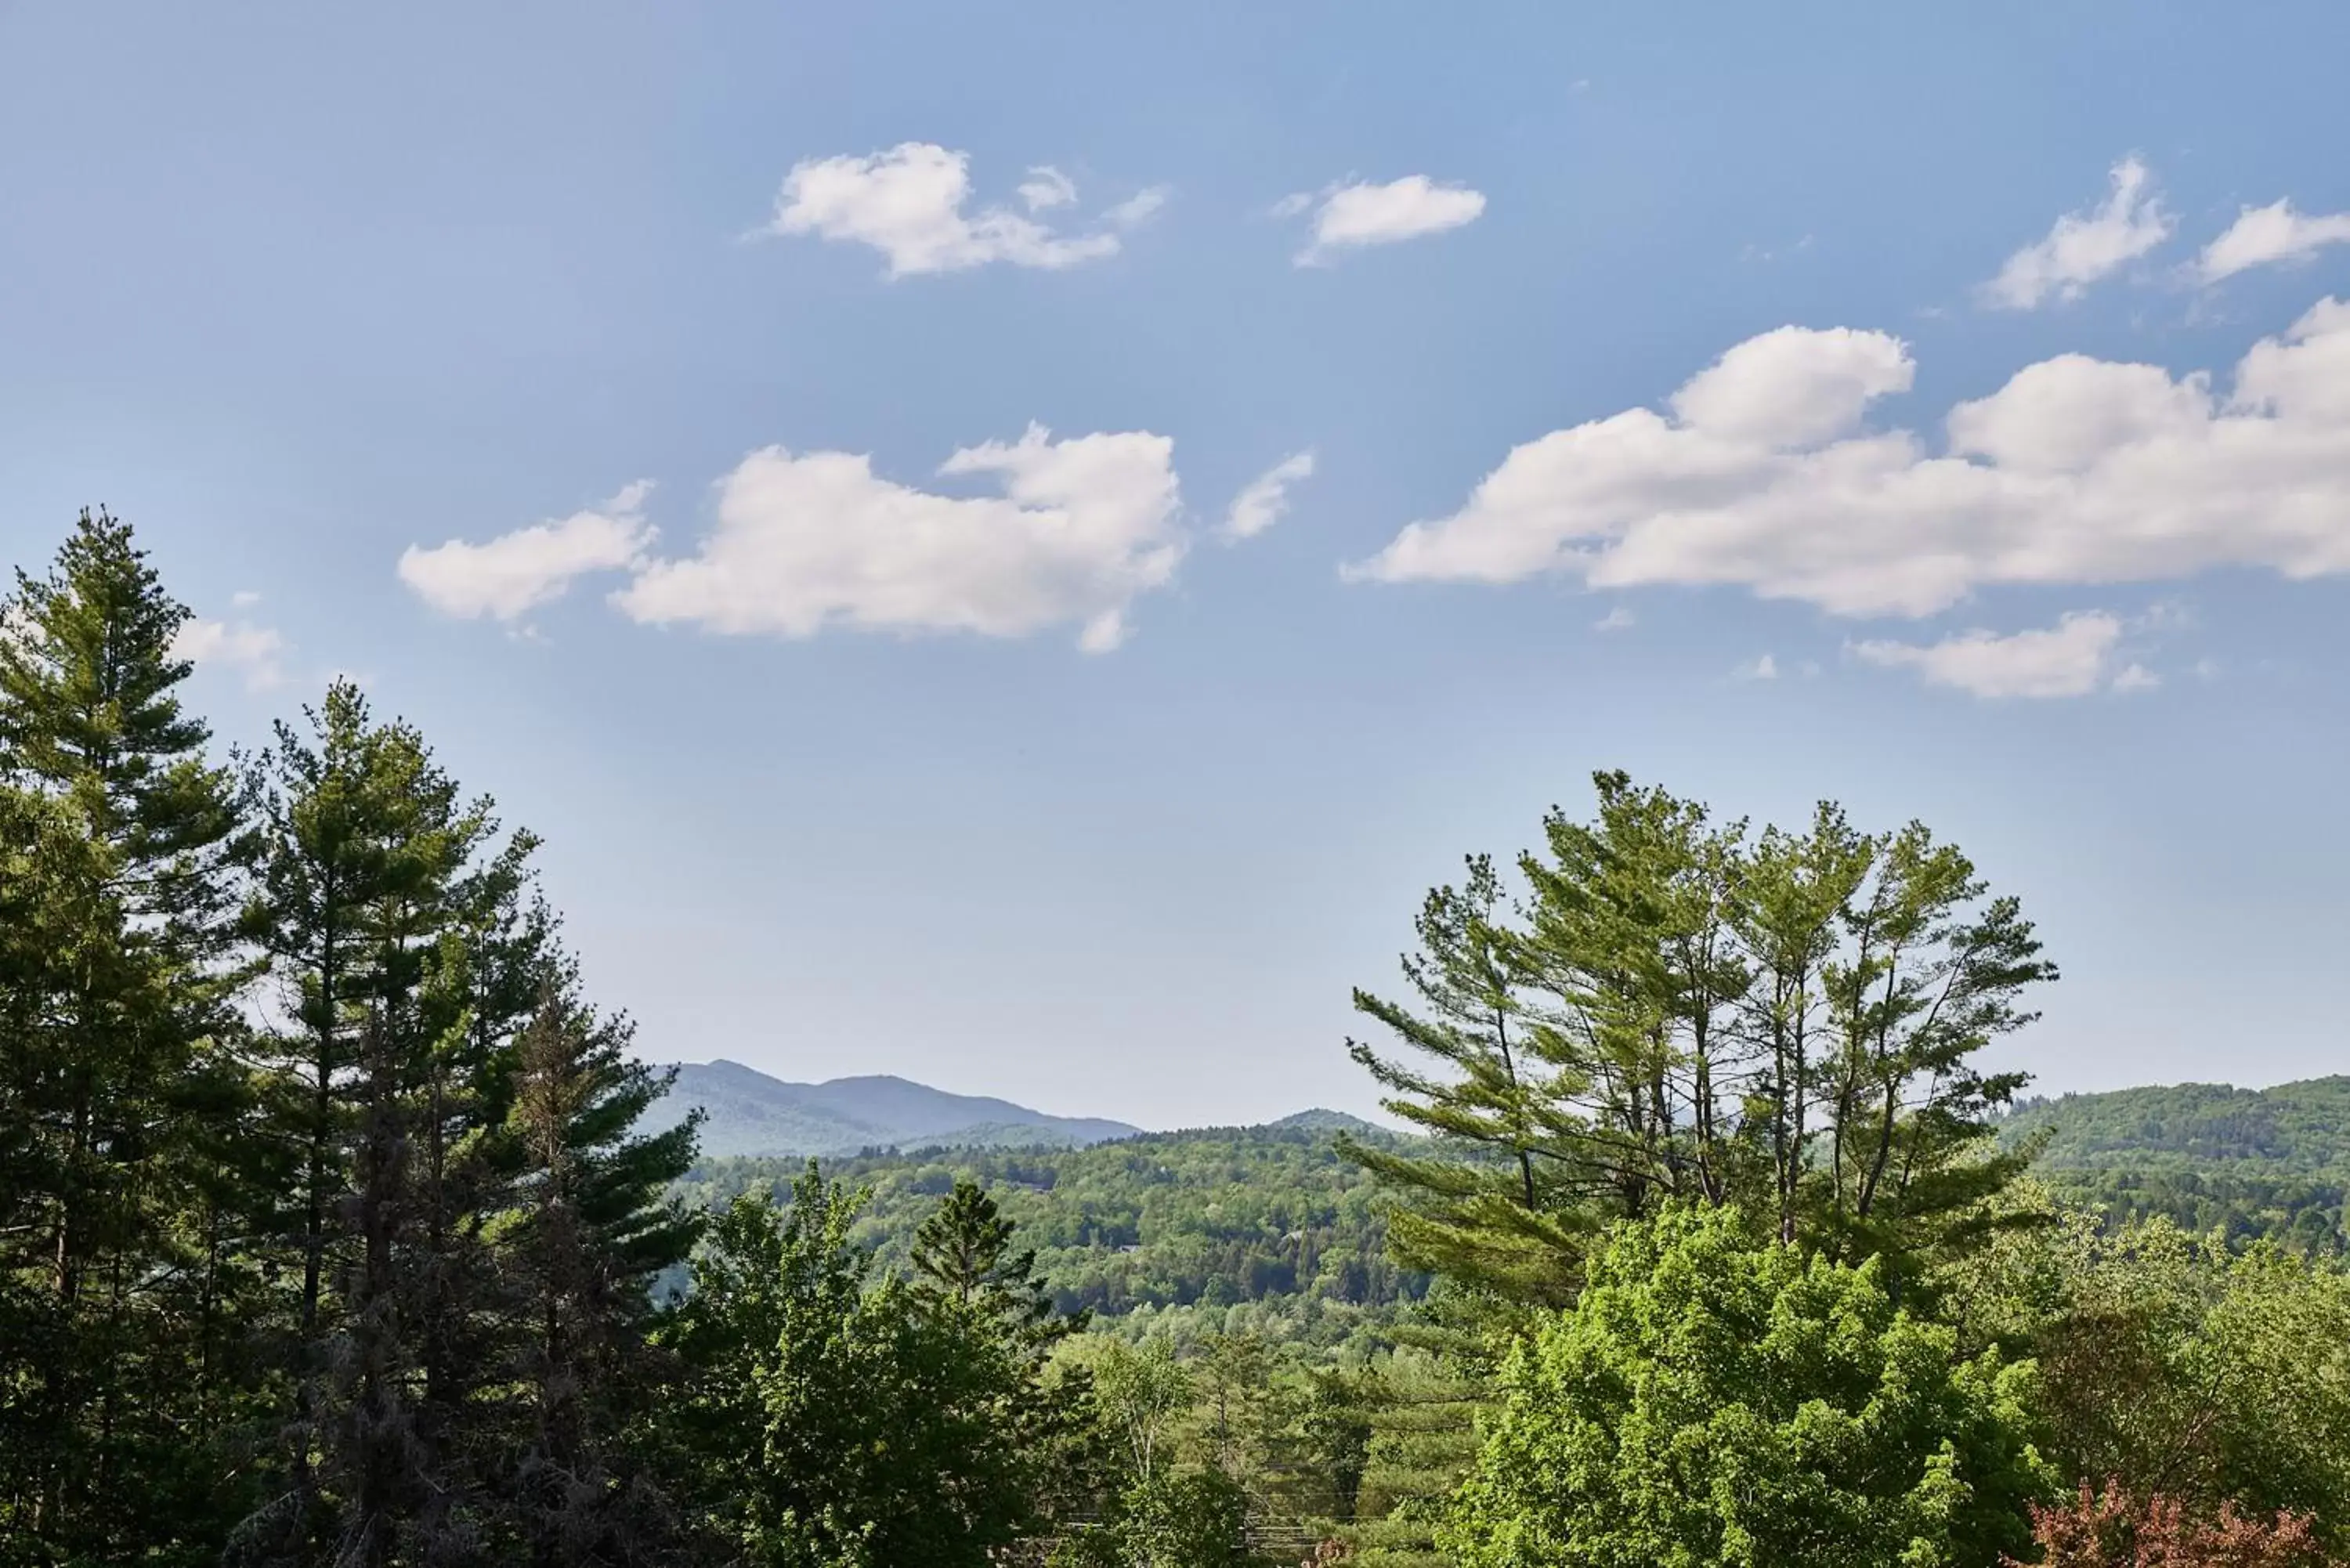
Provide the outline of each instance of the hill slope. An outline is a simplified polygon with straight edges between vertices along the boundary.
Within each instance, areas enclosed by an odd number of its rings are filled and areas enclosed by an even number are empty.
[[[680,1064],[673,1091],[648,1113],[647,1127],[672,1126],[696,1106],[705,1112],[701,1146],[705,1157],[764,1156],[793,1158],[848,1153],[868,1147],[914,1147],[931,1144],[978,1147],[1025,1145],[1083,1146],[1135,1134],[1139,1128],[1107,1119],[1054,1116],[995,1097],[954,1095],[894,1076],[868,1075],[811,1084],[785,1082],[730,1060]]]
[[[1238,1321],[1285,1323],[1281,1334],[1333,1344],[1426,1289],[1426,1280],[1394,1264],[1384,1253],[1380,1201],[1368,1173],[1338,1154],[1328,1133],[1309,1127],[1257,1127],[1143,1135],[1080,1148],[1009,1150],[964,1148],[826,1160],[826,1173],[872,1189],[857,1239],[878,1249],[885,1267],[903,1269],[913,1232],[961,1177],[981,1181],[1018,1225],[1020,1245],[1037,1249],[1039,1267],[1064,1309],[1087,1308],[1137,1333],[1150,1325],[1178,1334],[1222,1331]],[[680,1186],[693,1205],[713,1206],[746,1190],[785,1191],[798,1169],[789,1159],[706,1158]]]
[[[2220,1229],[2237,1238],[2271,1236],[2300,1251],[2341,1254],[2350,1247],[2350,1077],[2334,1076],[2253,1090],[2202,1084],[2143,1087],[2025,1102],[2005,1121],[2001,1133],[2011,1145],[2038,1136],[2046,1140],[2037,1168],[2053,1188],[2074,1199],[2104,1206],[2116,1220],[2161,1214],[2198,1232]]]
[[[2050,1169],[2187,1168],[2246,1175],[2350,1175],[2350,1076],[2331,1076],[2254,1090],[2207,1084],[2150,1086],[2029,1101],[2019,1106],[2002,1127],[2002,1137],[2012,1143],[2043,1131],[2049,1138],[2040,1163]]]

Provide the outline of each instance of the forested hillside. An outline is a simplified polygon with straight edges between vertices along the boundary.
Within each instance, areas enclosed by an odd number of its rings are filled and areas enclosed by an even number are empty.
[[[2106,1208],[2117,1220],[2160,1214],[2199,1232],[2218,1227],[2240,1238],[2269,1235],[2300,1249],[2338,1252],[2350,1248],[2344,1205],[2350,1189],[2350,1077],[2332,1076],[2254,1090],[2205,1084],[2140,1087],[2023,1101],[2002,1125],[2002,1140],[2011,1147],[2036,1147],[2038,1167],[2056,1189]]]
[[[873,1191],[854,1234],[892,1268],[903,1267],[917,1226],[960,1179],[986,1187],[1036,1255],[1038,1272],[1062,1312],[1087,1311],[1137,1334],[1164,1328],[1188,1338],[1246,1323],[1325,1345],[1350,1337],[1426,1292],[1426,1275],[1396,1266],[1384,1253],[1380,1196],[1364,1168],[1338,1153],[1331,1128],[1310,1124],[1144,1135],[1080,1149],[941,1150],[825,1161],[825,1174]],[[696,1206],[716,1206],[747,1190],[783,1191],[802,1168],[792,1160],[705,1159],[681,1189]],[[1247,1303],[1257,1311],[1226,1312]]]

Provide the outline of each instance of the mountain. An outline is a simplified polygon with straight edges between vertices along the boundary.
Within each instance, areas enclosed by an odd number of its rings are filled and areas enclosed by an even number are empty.
[[[2268,1237],[2299,1251],[2338,1256],[2350,1251],[2350,1076],[2332,1076],[2253,1090],[2206,1084],[2141,1087],[2024,1102],[2002,1123],[2002,1137],[2012,1147],[2029,1139],[2043,1141],[2036,1169],[2053,1189],[2074,1200],[2104,1209],[2114,1221],[2161,1215],[2199,1234],[2219,1229],[2236,1240]]]
[[[1387,1130],[1366,1119],[1350,1114],[1318,1106],[1292,1114],[1263,1125],[1274,1130],[1299,1130],[1320,1133],[1375,1134]]]
[[[1107,1119],[1053,1116],[999,1098],[955,1095],[889,1075],[855,1076],[812,1084],[785,1082],[734,1062],[720,1060],[703,1064],[679,1064],[672,1091],[647,1113],[648,1127],[671,1127],[697,1106],[705,1112],[700,1146],[707,1157],[838,1155],[868,1147],[1084,1146],[1136,1134],[1138,1127]]]
[[[2148,1086],[2025,1101],[2002,1125],[2002,1138],[2012,1144],[2036,1135],[2047,1138],[2039,1163],[2047,1169],[2112,1170],[2196,1169],[2208,1175],[2350,1177],[2350,1076],[2330,1076],[2257,1090],[2208,1084]]]

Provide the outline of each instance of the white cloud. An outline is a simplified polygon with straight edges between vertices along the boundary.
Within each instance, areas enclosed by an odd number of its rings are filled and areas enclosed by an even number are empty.
[[[866,244],[888,257],[888,275],[894,277],[961,270],[999,261],[1027,267],[1055,269],[1113,254],[1120,248],[1115,233],[1063,235],[1031,217],[1001,206],[965,213],[971,192],[968,154],[928,143],[909,142],[866,157],[844,156],[803,161],[788,171],[768,232]],[[1043,166],[1019,190],[1033,211],[1075,200],[1075,185],[1057,171]]]
[[[454,539],[431,548],[411,545],[399,559],[399,577],[442,613],[467,618],[489,617],[510,622],[562,596],[575,576],[627,567],[639,561],[655,535],[641,513],[651,482],[639,481],[628,485],[599,508],[523,528],[478,545]]]
[[[1910,389],[1915,369],[1905,344],[1884,334],[1843,328],[1812,330],[1790,326],[1766,332],[1734,347],[1674,392],[1669,404],[1682,426],[1731,441],[1752,441],[1777,449],[1817,445],[1856,427],[1871,400]]]
[[[285,639],[276,630],[244,620],[222,621],[192,617],[182,625],[173,640],[172,651],[176,658],[193,661],[198,665],[240,671],[249,691],[264,691],[281,685],[286,679],[282,660],[287,648]]]
[[[1107,208],[1102,215],[1104,221],[1118,229],[1125,230],[1139,226],[1163,209],[1170,195],[1170,189],[1163,184],[1142,189],[1134,195]]]
[[[1604,618],[1594,623],[1593,630],[1600,632],[1609,632],[1628,629],[1638,622],[1634,612],[1627,607],[1619,605],[1611,608]]]
[[[2044,238],[2016,252],[1981,292],[1985,304],[2005,308],[2030,310],[2050,300],[2075,299],[2091,285],[2161,244],[2173,233],[2174,222],[2153,192],[2151,173],[2142,161],[2132,156],[2113,166],[2110,192],[2106,202],[2093,210],[2062,215]]]
[[[1435,183],[1426,176],[1415,173],[1384,184],[1358,183],[1331,187],[1318,195],[1293,194],[1275,206],[1274,216],[1293,216],[1311,209],[1315,212],[1312,243],[1295,257],[1298,265],[1321,265],[1336,252],[1403,241],[1464,226],[1481,215],[1487,202],[1484,194],[1465,186]]]
[[[1739,666],[1732,670],[1732,679],[1741,681],[1766,681],[1778,680],[1779,671],[1774,656],[1767,652],[1755,659]]]
[[[1064,173],[1050,165],[1038,165],[1029,169],[1029,178],[1017,186],[1017,194],[1032,213],[1076,202],[1077,192],[1074,182]]]
[[[2141,664],[2134,662],[2125,667],[2113,680],[2110,690],[2117,693],[2126,693],[2158,689],[2162,684],[2159,677]]]
[[[2118,618],[2103,611],[2065,615],[2054,628],[2028,630],[2002,637],[1987,630],[1975,629],[1925,646],[1879,640],[1863,641],[1852,646],[1855,656],[1882,667],[1916,669],[1929,683],[1957,689],[1982,698],[2062,698],[2081,696],[2127,680],[2132,688],[2152,683],[2151,674],[2134,663],[2116,675],[2113,669],[2125,628]]]
[[[233,608],[249,608],[258,605],[262,600],[263,595],[255,590],[239,590],[233,594],[231,601]]]
[[[2350,243],[2350,213],[2312,216],[2296,212],[2286,198],[2262,208],[2243,207],[2232,225],[2200,252],[2195,266],[2201,282],[2214,283],[2257,266],[2306,261],[2325,246]]]
[[[1287,512],[1289,486],[1311,476],[1315,470],[1315,454],[1309,450],[1291,454],[1248,483],[1234,496],[1222,528],[1227,537],[1237,540],[1253,537],[1269,528]]]
[[[1741,345],[1681,389],[1671,418],[1641,408],[1554,431],[1513,449],[1452,515],[1408,525],[1373,558],[1347,569],[1356,579],[1506,582],[1560,573],[1603,590],[1664,584],[1734,586],[1847,616],[1927,616],[1991,585],[2175,581],[2216,567],[2262,567],[2296,579],[2350,572],[2350,304],[2329,299],[2243,356],[2224,400],[2204,376],[2066,354],[2026,367],[1991,395],[1951,409],[1940,453],[1910,431],[1869,431],[1861,423],[1867,400],[1908,383],[1908,353],[1882,334],[1783,330]]]
[[[776,446],[753,452],[718,484],[718,522],[691,557],[647,563],[612,601],[639,622],[694,624],[714,632],[807,638],[832,625],[904,631],[962,631],[1007,638],[1074,624],[1087,651],[1105,651],[1124,640],[1132,600],[1170,582],[1185,550],[1171,440],[1147,432],[1100,433],[1057,441],[1034,424],[1017,442],[991,442],[956,452],[940,470],[944,476],[995,475],[1002,495],[969,497],[931,493],[875,475],[868,456],[834,452],[795,454]]]

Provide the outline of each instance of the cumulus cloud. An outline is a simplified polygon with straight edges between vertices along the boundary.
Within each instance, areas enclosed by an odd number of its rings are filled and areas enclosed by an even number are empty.
[[[1391,244],[1464,226],[1480,217],[1487,202],[1484,194],[1463,185],[1437,183],[1423,174],[1413,174],[1382,184],[1361,182],[1330,187],[1317,195],[1295,194],[1275,206],[1275,216],[1291,216],[1312,210],[1314,217],[1311,243],[1295,257],[1299,266],[1323,265],[1336,253],[1374,245]]]
[[[1673,393],[1669,405],[1683,426],[1729,440],[1788,449],[1819,444],[1855,427],[1873,400],[1910,389],[1915,370],[1905,343],[1880,333],[1840,328],[1815,330],[1784,326],[1737,345]]]
[[[2151,682],[2152,675],[2136,663],[2116,670],[2124,626],[2118,618],[2102,611],[2065,615],[2054,628],[2027,630],[2005,636],[1977,628],[1925,646],[1880,639],[1857,642],[1850,649],[1856,658],[1884,667],[1914,669],[1928,683],[1956,689],[1981,698],[2065,698],[2082,696],[2107,687],[2139,686]]]
[[[241,619],[226,621],[192,618],[183,622],[173,639],[172,652],[175,658],[192,661],[199,666],[241,672],[248,690],[264,691],[281,685],[286,679],[283,664],[287,644],[278,631]]]
[[[2232,224],[2200,252],[2194,267],[2201,281],[2212,284],[2258,266],[2306,261],[2325,246],[2350,243],[2350,213],[2324,215],[2304,214],[2294,210],[2287,198],[2263,207],[2244,206]]]
[[[1222,527],[1226,536],[1234,540],[1251,538],[1271,527],[1288,509],[1288,491],[1292,485],[1311,476],[1315,469],[1315,455],[1309,449],[1288,456],[1244,486],[1233,499]]]
[[[1103,652],[1124,641],[1132,600],[1170,582],[1185,550],[1171,440],[1147,432],[1101,433],[1057,441],[1034,424],[1017,442],[989,442],[952,453],[941,474],[994,478],[999,496],[938,494],[877,475],[868,456],[834,452],[795,454],[775,446],[753,452],[718,484],[717,524],[691,557],[647,562],[612,601],[638,622],[694,625],[714,632],[807,638],[832,625],[902,631],[960,631],[1014,638],[1057,626],[1077,626],[1082,648]]]
[[[1076,185],[1066,175],[1050,165],[1039,165],[1029,169],[1029,177],[1017,187],[1017,194],[1032,213],[1075,202],[1077,195]]]
[[[1032,216],[1000,206],[966,212],[972,194],[968,153],[929,143],[909,142],[865,157],[845,156],[806,161],[794,166],[785,180],[768,232],[868,244],[885,254],[890,278],[967,269],[994,262],[1056,270],[1116,254],[1120,243],[1115,233],[1062,234]],[[1040,165],[1017,191],[1031,213],[1075,202],[1076,185],[1057,170]]]
[[[1779,675],[1779,670],[1773,655],[1767,652],[1735,668],[1732,671],[1732,680],[1747,682],[1776,680]]]
[[[2048,301],[2076,299],[2086,287],[2161,244],[2172,234],[2175,223],[2153,191],[2151,173],[2143,161],[2132,156],[2113,166],[2107,200],[2094,209],[2060,217],[2044,238],[2016,252],[1981,292],[1985,304],[2002,308],[2032,309]]]
[[[1918,433],[1866,427],[1869,401],[1908,385],[1908,350],[1884,334],[1783,328],[1736,347],[1675,395],[1670,416],[1639,408],[1554,431],[1513,449],[1451,516],[1412,524],[1347,576],[1370,580],[1510,582],[1557,573],[1605,590],[1664,584],[1734,586],[1847,616],[1927,616],[1991,585],[2176,581],[2213,567],[2259,567],[2298,579],[2350,571],[2350,305],[2330,298],[2243,355],[2225,398],[2206,376],[2066,354],[2025,367],[1995,392],[1950,410],[1939,453]]]
[[[643,517],[643,502],[652,487],[650,481],[630,483],[599,507],[510,532],[480,545],[455,539],[430,548],[411,545],[397,565],[400,578],[430,604],[445,614],[467,618],[492,618],[510,623],[561,596],[575,578],[588,574],[628,567],[640,560],[655,535]]]

